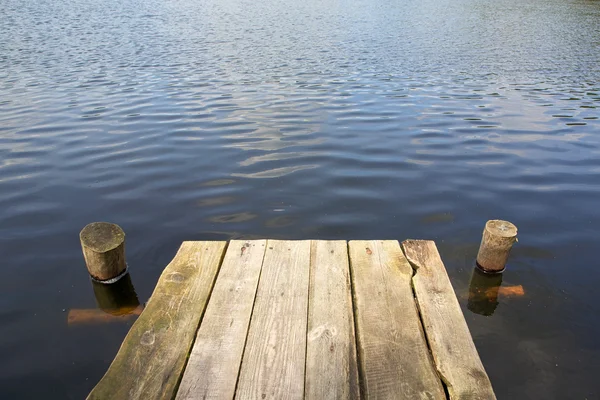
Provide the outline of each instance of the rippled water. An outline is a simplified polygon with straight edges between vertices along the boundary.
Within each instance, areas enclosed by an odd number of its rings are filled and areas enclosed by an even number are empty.
[[[88,222],[104,219],[121,224],[128,236],[127,248],[133,283],[142,302],[147,300],[162,270],[183,239],[217,240],[241,237],[379,239],[431,238],[437,241],[487,371],[500,399],[598,399],[600,308],[595,297],[600,276],[598,269],[600,160],[600,2],[580,0],[495,0],[354,1],[140,0],[3,0],[0,4],[0,289],[0,390],[3,398],[83,398],[102,376],[132,322],[67,326],[67,311],[76,308],[94,308],[97,304],[82,259],[77,232]],[[473,265],[484,222],[493,218],[509,219],[521,230],[503,284],[524,286],[525,296],[500,296],[491,316],[466,306]]]

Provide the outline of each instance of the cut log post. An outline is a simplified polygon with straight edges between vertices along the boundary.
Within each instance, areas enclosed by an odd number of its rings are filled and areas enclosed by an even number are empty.
[[[491,273],[496,273],[503,272],[513,244],[516,240],[517,232],[517,227],[508,221],[496,220],[491,220],[487,222],[483,232],[483,236],[477,257],[477,264],[484,272]]]
[[[83,252],[88,271],[92,278],[100,282],[107,283],[112,283],[124,274],[126,270],[125,251],[125,233],[118,225],[104,222],[96,222],[86,225],[80,233],[80,239]]]

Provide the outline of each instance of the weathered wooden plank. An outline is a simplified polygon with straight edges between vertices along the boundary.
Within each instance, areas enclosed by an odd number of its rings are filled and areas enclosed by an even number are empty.
[[[118,353],[105,375],[89,395],[87,399],[168,399],[172,398],[211,290],[226,246],[226,242],[184,242],[175,257],[162,273],[154,292],[146,307],[127,335]]]
[[[310,241],[286,241],[268,240],[259,284],[236,392],[236,399],[302,399],[304,394],[304,380],[310,253]]]
[[[232,399],[235,393],[235,389],[245,343],[266,246],[266,240],[246,241],[231,241],[224,259],[208,305],[200,327],[176,397],[177,400],[206,399]]]
[[[350,262],[354,301],[354,308],[357,330],[357,346],[361,373],[363,394],[366,398],[387,399],[445,399],[445,394],[440,380],[435,370],[426,342],[411,288],[412,269],[402,252],[397,241],[350,241],[349,246]]]
[[[305,384],[305,398],[311,400],[360,399],[356,353],[353,313],[347,245],[346,241],[312,241],[311,245],[308,326]]]
[[[434,241],[412,240],[406,240],[402,245],[407,258],[417,271],[413,278],[413,283],[420,312],[436,366],[448,389],[450,399],[496,399],[491,383],[482,364],[445,268],[435,245]]]

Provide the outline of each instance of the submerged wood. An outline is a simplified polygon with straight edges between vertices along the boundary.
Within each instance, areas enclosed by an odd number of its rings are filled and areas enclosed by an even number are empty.
[[[436,247],[434,241],[416,240],[406,240],[402,245],[407,258],[416,270],[413,280],[416,299],[427,336],[428,342],[438,371],[447,388],[450,399],[496,399],[491,383],[479,357],[450,281]]]
[[[523,296],[525,295],[525,291],[522,285],[516,285],[512,286],[507,286],[501,287],[498,289],[498,293],[503,296],[510,297],[516,297]]]
[[[73,309],[69,310],[67,317],[68,326],[85,324],[106,323],[127,321],[133,319],[141,314],[143,307],[139,306],[134,308],[128,307],[112,310],[112,314],[100,309]]]
[[[184,242],[175,257],[163,272],[148,304],[129,332],[110,367],[102,379],[89,395],[87,399],[142,399],[146,400],[159,399],[170,399],[174,396],[177,384],[210,294],[227,242]]]

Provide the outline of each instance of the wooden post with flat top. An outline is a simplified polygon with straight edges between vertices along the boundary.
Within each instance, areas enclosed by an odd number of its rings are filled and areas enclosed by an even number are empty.
[[[497,220],[491,220],[486,223],[484,230],[481,243],[477,257],[477,264],[484,272],[491,273],[498,273],[504,270],[513,244],[517,239],[517,227],[513,224],[507,221]]]
[[[126,271],[125,250],[125,233],[118,225],[105,222],[96,222],[86,225],[80,233],[80,239],[83,253],[89,273],[94,279],[101,282],[110,283],[116,278],[121,276]]]

